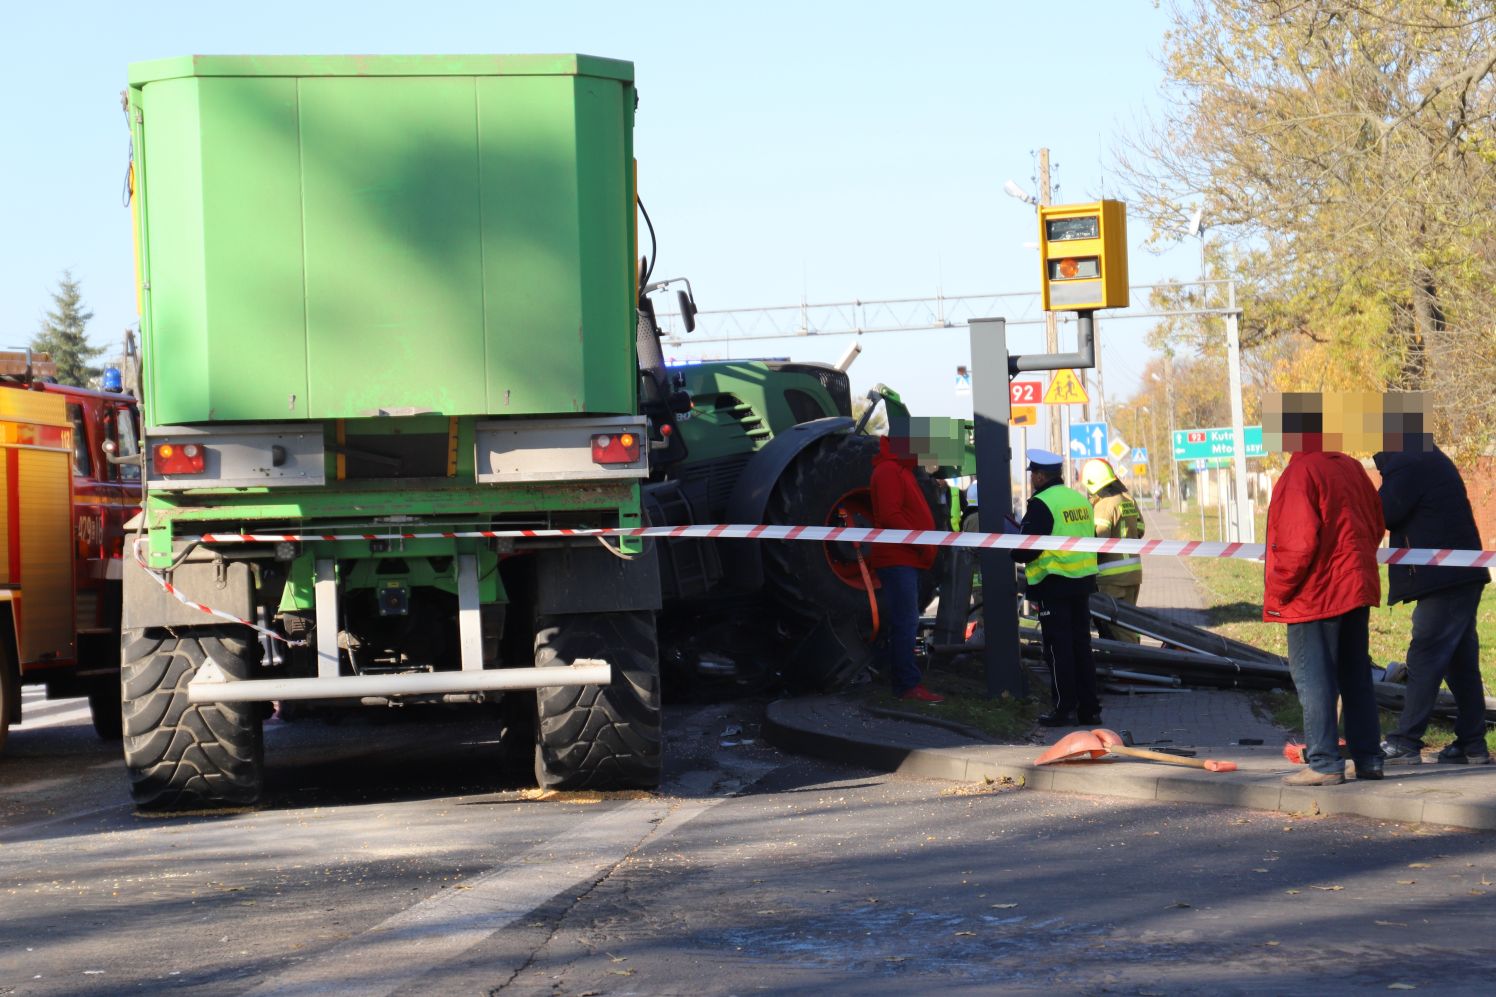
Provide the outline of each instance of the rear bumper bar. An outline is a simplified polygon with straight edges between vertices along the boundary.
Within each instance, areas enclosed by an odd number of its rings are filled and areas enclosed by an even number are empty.
[[[232,680],[210,660],[187,686],[190,703],[283,701],[290,700],[409,696],[494,691],[522,690],[560,686],[607,685],[611,679],[611,667],[605,660],[583,659],[571,666],[495,669],[318,678]]]

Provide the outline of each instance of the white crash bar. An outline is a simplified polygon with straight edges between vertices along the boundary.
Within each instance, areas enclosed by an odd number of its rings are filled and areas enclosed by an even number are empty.
[[[210,660],[187,686],[190,703],[276,701],[306,699],[359,698],[373,696],[425,695],[504,690],[518,690],[560,686],[607,685],[611,680],[611,665],[597,659],[583,659],[584,663],[568,666],[413,673],[322,678],[231,680]]]

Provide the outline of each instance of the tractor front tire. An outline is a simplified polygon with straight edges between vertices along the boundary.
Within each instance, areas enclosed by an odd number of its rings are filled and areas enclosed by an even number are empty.
[[[534,658],[535,667],[567,666],[582,658],[604,659],[611,664],[611,683],[605,686],[542,687],[536,690],[536,780],[541,789],[656,789],[661,778],[661,690],[656,627],[653,611],[634,611],[544,616],[536,619]]]
[[[263,744],[260,703],[189,703],[187,685],[210,658],[232,679],[251,679],[259,651],[259,642],[247,639],[242,629],[195,627],[172,631],[154,629],[126,632],[122,656],[124,753],[136,807],[144,811],[183,810],[254,805],[260,798],[263,774]]]
[[[796,636],[816,628],[823,619],[837,635],[835,640],[818,642],[813,673],[785,674],[787,685],[794,691],[830,691],[848,683],[872,660],[872,613],[869,594],[856,563],[857,551],[853,544],[761,540],[767,597],[784,631]],[[849,526],[872,527],[869,483],[879,438],[859,435],[835,435],[816,441],[793,461],[772,490],[764,518],[771,525],[842,525],[841,510],[846,507]],[[866,561],[868,548],[860,550],[869,580],[877,577]]]

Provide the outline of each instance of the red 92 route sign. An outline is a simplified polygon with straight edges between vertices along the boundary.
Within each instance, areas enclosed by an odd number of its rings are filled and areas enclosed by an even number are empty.
[[[1031,406],[1041,404],[1043,399],[1044,383],[1040,380],[1015,380],[1010,382],[1010,404],[1016,406]]]

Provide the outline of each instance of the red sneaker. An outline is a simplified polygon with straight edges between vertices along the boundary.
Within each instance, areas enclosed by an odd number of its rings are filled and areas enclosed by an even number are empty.
[[[944,702],[945,697],[930,691],[920,684],[901,694],[900,699],[936,704]]]

